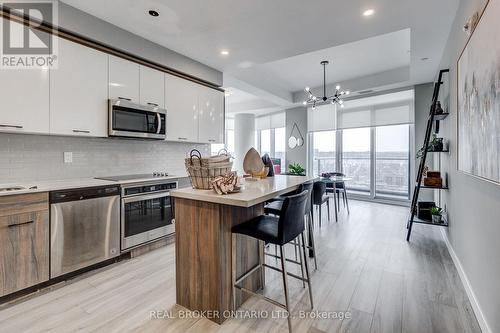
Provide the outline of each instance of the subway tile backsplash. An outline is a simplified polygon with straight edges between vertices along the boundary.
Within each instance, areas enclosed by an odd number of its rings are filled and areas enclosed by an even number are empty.
[[[143,173],[151,173],[155,171],[163,171],[174,175],[185,176],[184,159],[192,148],[196,148],[206,155],[210,153],[210,146],[206,144],[197,144],[155,141],[119,139],[72,137],[13,134],[0,133],[0,184],[14,182],[52,180]],[[63,152],[73,152],[73,163],[64,163]]]

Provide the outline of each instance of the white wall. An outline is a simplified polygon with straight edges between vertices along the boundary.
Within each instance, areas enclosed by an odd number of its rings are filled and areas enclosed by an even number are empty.
[[[307,146],[308,142],[307,137],[307,108],[303,107],[299,107],[295,108],[286,110],[286,141],[287,145],[286,148],[286,167],[288,170],[288,165],[294,163],[298,163],[307,169]],[[293,127],[294,123],[296,123],[305,140],[304,145],[293,149],[288,148],[288,138],[290,137]],[[297,130],[294,131],[294,136],[298,136]]]
[[[414,86],[415,105],[414,110],[415,114],[414,125],[414,141],[415,153],[423,146],[426,128],[429,115],[433,92],[434,87],[434,83],[427,83]],[[426,189],[421,189],[419,199],[421,201],[434,201],[434,191]],[[415,163],[414,172],[410,180],[412,181],[409,183],[413,186],[418,170],[420,159],[415,159]],[[426,160],[426,165],[431,166],[433,165],[433,154],[428,154]]]
[[[451,85],[450,86],[451,114],[446,121],[441,122],[441,133],[450,140],[451,155],[443,158],[443,168],[449,171],[449,179],[450,191],[443,193],[443,201],[449,211],[450,226],[446,233],[452,248],[459,261],[473,294],[471,301],[475,307],[477,317],[485,332],[488,325],[491,332],[500,332],[500,261],[499,257],[500,251],[500,185],[487,182],[457,171],[457,69],[456,64],[460,53],[465,45],[467,36],[462,30],[463,25],[472,14],[477,11],[481,12],[487,1],[483,0],[462,0],[449,37],[440,68],[450,68]]]

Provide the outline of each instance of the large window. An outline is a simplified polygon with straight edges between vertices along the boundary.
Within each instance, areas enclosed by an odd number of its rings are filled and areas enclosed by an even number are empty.
[[[352,178],[348,185],[352,190],[361,191],[366,193],[370,193],[371,187],[371,132],[370,128],[356,128],[354,129],[346,129],[342,131],[342,172]]]
[[[403,125],[385,126],[376,128],[376,161],[375,165],[376,171],[376,195],[381,196],[408,196],[409,190],[409,178],[410,166],[409,159],[410,153],[409,149],[410,145],[410,134],[409,125]]]
[[[309,167],[313,169],[313,174],[318,176],[326,172],[341,172],[351,179],[346,184],[349,192],[374,198],[403,199],[409,199],[410,155],[410,142],[411,124],[357,128],[332,131],[318,131],[310,134],[312,157]]]
[[[330,104],[318,105],[315,109],[309,108],[307,112],[307,120],[309,144],[308,169],[315,175],[320,175],[325,172],[342,172],[350,179],[346,181],[346,187],[351,193],[372,199],[381,198],[385,200],[409,200],[410,192],[410,174],[413,167],[411,140],[414,120],[414,93],[412,89],[398,91],[347,100],[343,108]]]
[[[338,170],[337,164],[336,151],[336,131],[321,131],[319,132],[314,132],[312,135],[313,159],[313,173],[316,175],[320,175],[327,172],[334,172]]]

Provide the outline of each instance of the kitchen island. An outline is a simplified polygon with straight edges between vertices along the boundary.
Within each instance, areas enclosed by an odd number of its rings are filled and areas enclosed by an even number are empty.
[[[227,195],[218,195],[212,190],[200,190],[189,188],[175,190],[170,193],[175,198],[176,242],[176,303],[191,310],[206,312],[208,318],[220,324],[227,319],[232,308],[232,273],[234,269],[238,278],[255,266],[264,255],[264,243],[242,235],[236,235],[236,245],[232,243],[231,228],[263,213],[264,203],[268,200],[282,194],[296,190],[300,184],[313,180],[314,177],[278,175],[260,180],[243,180],[241,192]],[[242,284],[245,288],[256,291],[262,288],[264,281],[257,270]],[[238,292],[236,299],[236,309],[249,297]],[[236,264],[232,263],[232,251],[236,252]]]

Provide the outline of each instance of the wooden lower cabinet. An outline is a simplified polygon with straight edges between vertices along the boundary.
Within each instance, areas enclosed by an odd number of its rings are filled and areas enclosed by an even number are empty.
[[[49,280],[49,221],[48,198],[47,193],[0,197],[0,297]]]

